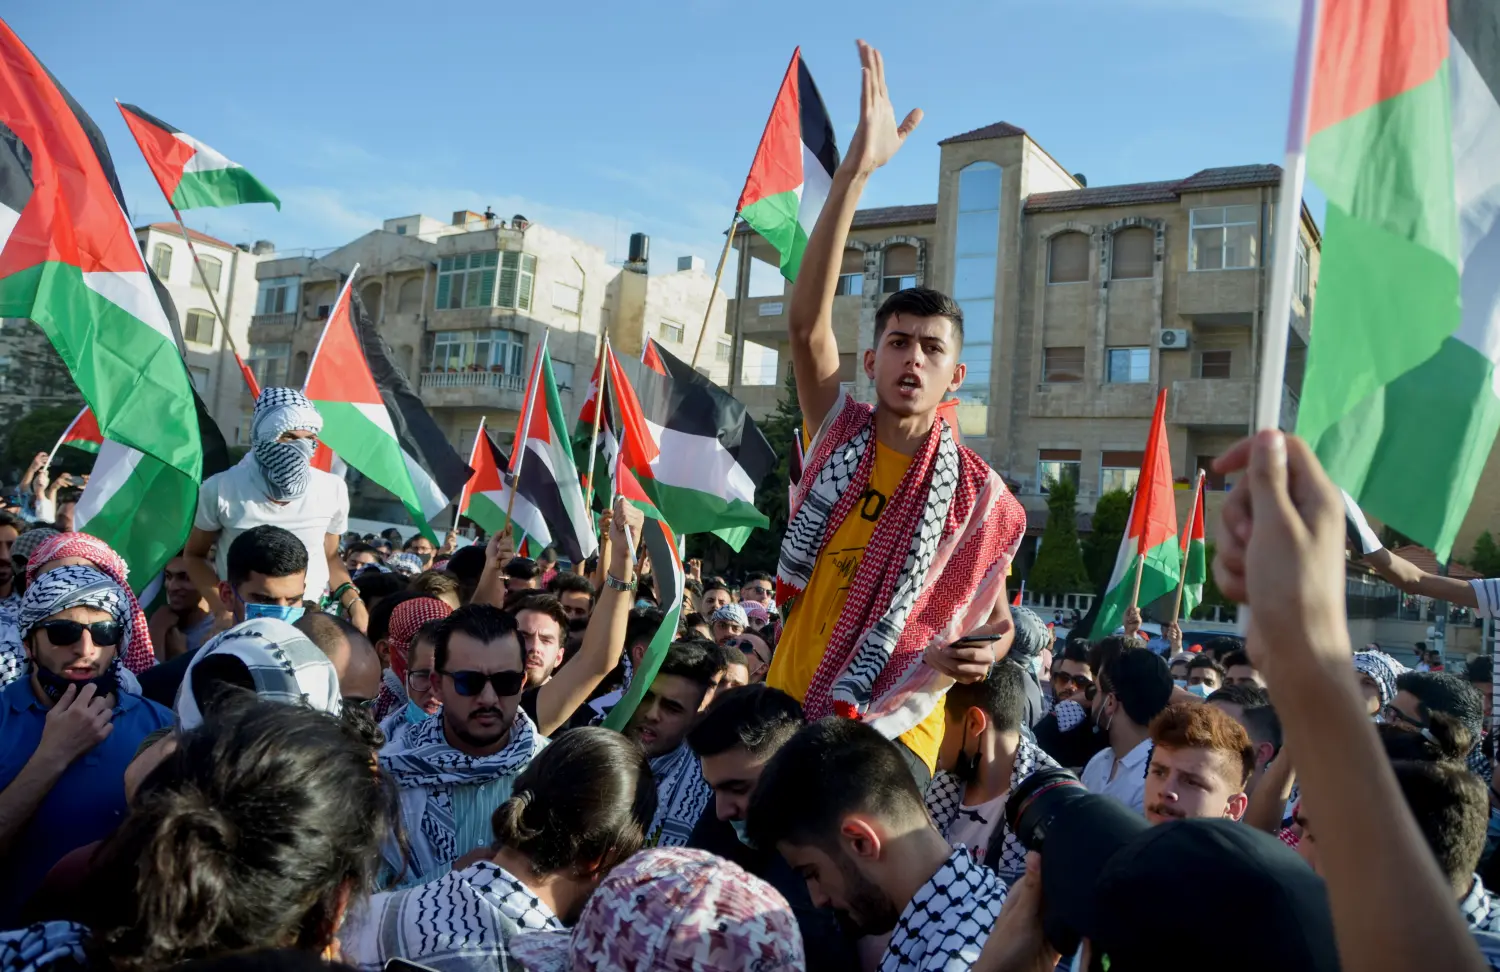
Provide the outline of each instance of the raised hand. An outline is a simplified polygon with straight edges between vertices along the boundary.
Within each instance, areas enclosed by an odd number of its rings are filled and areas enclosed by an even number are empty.
[[[857,41],[862,67],[861,119],[849,147],[845,165],[854,165],[859,173],[867,175],[888,162],[896,153],[924,116],[921,109],[912,109],[898,126],[887,86],[882,54],[863,40]]]

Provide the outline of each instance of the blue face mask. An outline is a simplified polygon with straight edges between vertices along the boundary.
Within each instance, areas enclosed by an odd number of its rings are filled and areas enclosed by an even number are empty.
[[[746,831],[746,822],[743,820],[731,820],[729,822],[734,831],[737,838],[744,846],[753,848],[754,845],[749,841]]]
[[[1212,694],[1213,690],[1205,684],[1187,685],[1187,691],[1201,698],[1206,699]]]
[[[412,724],[419,723],[431,717],[432,716],[414,702],[409,700],[406,705],[405,712],[405,722]]]
[[[1176,687],[1185,689],[1189,686],[1186,679],[1174,679],[1173,682]]]
[[[293,623],[302,618],[306,609],[300,604],[288,606],[245,602],[244,607],[246,621],[264,618],[272,618],[284,621],[288,623]]]

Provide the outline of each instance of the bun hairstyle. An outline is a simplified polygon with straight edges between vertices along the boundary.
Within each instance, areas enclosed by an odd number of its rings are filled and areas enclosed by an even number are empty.
[[[136,972],[253,949],[289,947],[318,954],[334,940],[344,903],[360,897],[373,883],[381,840],[390,833],[395,814],[394,790],[375,766],[370,746],[343,722],[323,713],[237,694],[227,697],[202,726],[181,735],[177,749],[144,779],[128,818],[98,852],[104,886],[130,890],[111,921],[95,928],[89,950],[118,970]]]
[[[648,761],[639,747],[619,733],[596,727],[571,730],[541,751],[515,782],[514,795],[492,814],[492,827],[497,843],[526,855],[536,875],[567,871],[581,875],[597,869],[601,874],[637,852],[643,846],[656,810],[657,792]]]

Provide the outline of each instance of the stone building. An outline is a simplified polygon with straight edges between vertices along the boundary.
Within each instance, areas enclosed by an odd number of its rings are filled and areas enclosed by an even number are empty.
[[[1080,512],[1087,514],[1103,491],[1134,486],[1159,388],[1169,389],[1168,435],[1176,476],[1185,481],[1251,427],[1257,389],[1257,367],[1270,281],[1267,266],[1280,169],[1268,164],[1209,169],[1181,178],[1135,185],[1087,187],[1019,128],[1001,123],[942,140],[936,204],[861,209],[854,222],[833,311],[844,380],[856,397],[872,398],[856,352],[872,346],[875,311],[888,294],[919,283],[953,295],[964,309],[966,381],[957,396],[963,437],[1016,487],[1036,535],[1045,521],[1047,480],[1064,476],[1078,484]],[[785,310],[790,284],[752,297],[753,261],[776,262],[768,243],[742,227],[738,235],[739,283],[729,309],[735,394],[759,417],[776,405],[788,365]],[[1283,424],[1294,422],[1308,337],[1307,321],[1317,274],[1320,233],[1303,210],[1283,406]],[[1210,475],[1210,517],[1226,484]]]
[[[467,457],[482,417],[503,445],[511,439],[523,404],[527,371],[545,334],[565,415],[571,423],[585,400],[601,332],[606,330],[619,354],[639,356],[646,338],[655,338],[684,361],[692,358],[713,283],[701,260],[683,257],[676,272],[648,275],[645,264],[614,265],[603,249],[519,216],[507,220],[460,210],[447,223],[422,214],[386,220],[382,227],[332,251],[277,253],[257,265],[259,291],[249,333],[250,363],[262,384],[301,385],[340,285],[358,265],[353,284],[406,375],[454,447]],[[357,513],[405,521],[379,490],[366,486],[356,490]],[[700,357],[699,368],[719,382],[727,381],[728,369],[711,340]],[[709,335],[723,335],[726,300],[721,293],[713,306]]]

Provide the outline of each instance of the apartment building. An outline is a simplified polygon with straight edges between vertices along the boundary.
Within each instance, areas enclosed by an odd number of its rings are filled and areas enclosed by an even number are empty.
[[[1251,427],[1257,391],[1257,370],[1270,282],[1267,269],[1280,169],[1269,164],[1216,168],[1161,182],[1090,187],[1016,126],[1001,123],[942,140],[936,204],[861,209],[854,220],[833,309],[845,383],[858,398],[872,399],[857,353],[873,344],[874,313],[888,294],[919,283],[952,294],[964,309],[966,381],[958,395],[963,438],[1011,482],[1026,507],[1034,535],[1045,522],[1047,481],[1066,477],[1078,485],[1080,510],[1086,514],[1103,491],[1133,487],[1159,388],[1169,389],[1168,436],[1176,475],[1185,481]],[[775,254],[764,240],[742,227],[737,236],[738,288],[729,310],[734,391],[758,416],[775,407],[789,363],[785,311],[790,284],[752,297],[753,261],[775,264]],[[1299,233],[1298,266],[1283,404],[1283,424],[1294,423],[1318,264],[1319,232],[1304,209]],[[1209,488],[1222,491],[1224,480],[1210,474]]]
[[[536,349],[545,336],[566,417],[571,421],[585,400],[601,332],[607,331],[619,354],[640,355],[646,338],[655,338],[685,361],[692,358],[714,283],[700,258],[681,257],[674,272],[649,274],[645,260],[612,263],[603,249],[517,215],[509,220],[460,210],[446,222],[422,214],[389,219],[381,227],[331,251],[278,253],[259,263],[255,313],[250,326],[250,363],[262,385],[301,385],[340,286],[348,275],[408,378],[454,447],[467,456],[483,418],[502,443],[509,443],[523,405],[526,376]],[[726,300],[721,293],[714,303],[699,368],[717,381],[728,382],[728,363],[717,351],[724,328]],[[360,489],[355,496],[377,505],[391,506],[377,489]],[[399,508],[378,510],[366,505],[363,515],[405,520]]]

